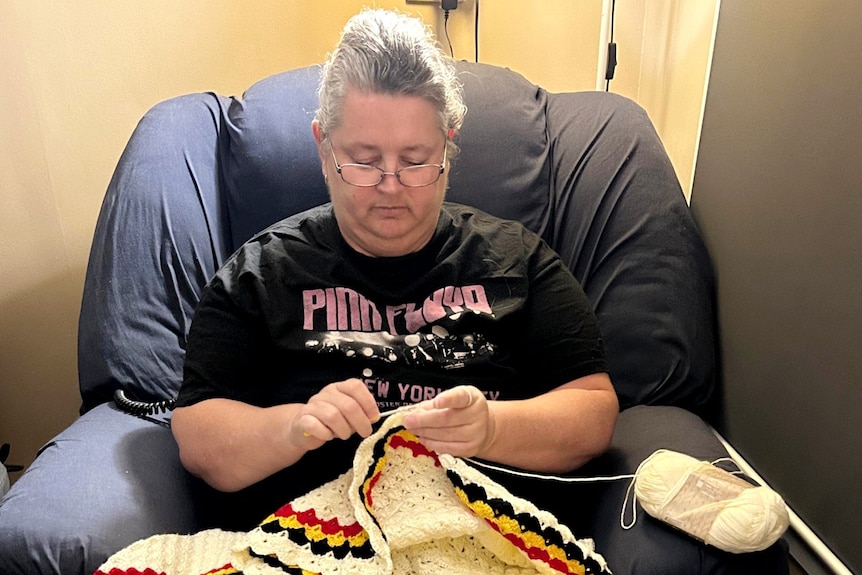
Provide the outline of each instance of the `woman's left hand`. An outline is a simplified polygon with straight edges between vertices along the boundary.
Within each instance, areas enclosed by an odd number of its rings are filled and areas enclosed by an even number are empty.
[[[418,437],[426,447],[436,452],[465,458],[479,455],[486,450],[493,440],[495,428],[492,411],[484,395],[478,388],[471,386],[459,386],[443,392],[432,399],[419,404],[405,416],[404,426]]]

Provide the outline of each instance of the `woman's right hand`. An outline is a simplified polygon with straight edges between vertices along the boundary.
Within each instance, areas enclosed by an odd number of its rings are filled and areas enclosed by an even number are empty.
[[[290,438],[295,445],[306,450],[312,450],[335,438],[347,439],[355,433],[364,438],[372,434],[372,424],[381,417],[375,400],[363,381],[355,378],[329,384],[309,399],[307,403],[300,408],[291,422]]]

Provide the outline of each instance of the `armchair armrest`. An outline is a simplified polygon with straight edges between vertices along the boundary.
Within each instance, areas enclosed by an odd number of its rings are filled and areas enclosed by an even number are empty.
[[[180,464],[176,445],[168,429],[121,412],[110,402],[90,410],[42,448],[37,458],[0,502],[0,573],[6,575],[56,573],[90,575],[111,554],[139,539],[160,533],[192,533],[201,527],[195,511],[196,485],[200,482],[188,474]]]
[[[636,522],[631,529],[622,529],[620,517],[628,486],[628,480],[602,484],[590,484],[588,488],[595,498],[594,515],[590,524],[597,547],[607,557],[615,575],[705,574],[762,575],[786,575],[789,569],[787,545],[783,539],[761,552],[737,554],[729,553],[697,541],[688,535],[650,516],[638,505]],[[728,453],[706,422],[682,408],[663,406],[637,406],[624,411],[620,415],[610,451],[581,471],[587,476],[634,474],[642,461],[658,449],[668,449],[687,454],[706,462],[728,457]],[[630,499],[628,509],[637,504]]]

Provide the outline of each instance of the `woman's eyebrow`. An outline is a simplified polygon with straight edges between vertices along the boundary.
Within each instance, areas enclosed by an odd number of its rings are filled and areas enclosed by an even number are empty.
[[[356,153],[366,152],[380,153],[380,147],[375,145],[357,142],[352,144],[348,144],[343,147],[344,151],[348,153]],[[402,153],[412,153],[416,152],[431,153],[437,148],[435,146],[423,144],[415,144],[402,148],[397,152]]]

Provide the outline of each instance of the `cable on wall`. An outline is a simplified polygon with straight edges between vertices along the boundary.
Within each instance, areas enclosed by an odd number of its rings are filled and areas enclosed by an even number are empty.
[[[617,46],[614,40],[615,14],[615,0],[611,0],[610,32],[610,37],[608,46],[606,72],[605,75],[605,91],[609,91],[610,81],[614,78],[614,74],[617,63]]]
[[[443,24],[444,32],[450,55],[454,59],[454,50],[449,32],[448,25],[451,10],[457,9],[459,0],[442,0],[440,6],[443,11]],[[479,0],[475,0],[474,23],[474,56],[475,62],[479,63],[479,17],[480,11]]]
[[[441,8],[444,12],[444,29],[449,48],[450,56],[454,59],[454,53],[448,27],[448,23],[451,10],[456,10],[458,7],[458,0],[441,0],[440,5]]]
[[[474,27],[474,38],[475,58],[475,62],[479,63],[479,0],[475,0]]]

